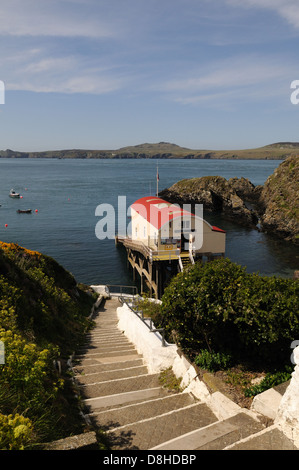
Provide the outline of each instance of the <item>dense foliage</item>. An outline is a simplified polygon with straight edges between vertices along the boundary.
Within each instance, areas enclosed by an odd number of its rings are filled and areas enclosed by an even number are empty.
[[[13,244],[0,243],[0,340],[4,346],[4,364],[0,364],[0,449],[21,449],[31,447],[36,443],[62,437],[65,430],[65,419],[70,406],[66,399],[67,383],[63,375],[59,375],[54,365],[58,358],[63,362],[73,350],[78,346],[89,323],[88,316],[94,299],[86,293],[82,286],[78,286],[72,275],[66,271],[53,259]]]
[[[290,345],[293,340],[299,337],[299,319],[298,308],[299,284],[296,280],[262,276],[247,273],[246,269],[233,263],[228,259],[219,259],[205,264],[196,263],[189,271],[178,274],[171,282],[164,293],[159,326],[163,326],[167,332],[168,338],[174,340],[193,358],[202,350],[206,350],[229,355],[236,361],[240,360],[250,362],[256,366],[265,364],[269,367],[275,367],[290,362]]]

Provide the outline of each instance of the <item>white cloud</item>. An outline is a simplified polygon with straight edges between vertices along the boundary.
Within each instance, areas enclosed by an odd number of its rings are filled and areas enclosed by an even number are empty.
[[[88,75],[78,76],[67,80],[63,87],[60,91],[67,93],[81,93],[100,94],[104,94],[116,91],[124,87],[124,82],[120,78],[116,78],[112,76],[92,76]]]
[[[1,0],[0,9],[0,35],[6,35],[19,37],[24,36],[76,37],[97,38],[110,38],[118,34],[121,29],[120,23],[116,28],[109,20],[105,20],[99,11],[89,13],[87,8],[82,4],[78,8],[74,8],[73,0],[67,7],[63,2],[55,1],[51,2],[40,0],[38,2],[31,0]]]
[[[296,19],[297,3],[291,0],[206,0],[178,0],[158,2],[158,0],[126,0],[38,0],[0,0],[0,36],[6,34],[5,41],[9,48],[2,44],[0,50],[2,71],[0,78],[5,80],[8,89],[20,90],[98,94],[121,90],[128,90],[132,84],[132,92],[165,92],[181,103],[211,100],[213,96],[221,97],[223,92],[234,97],[237,89],[252,88],[283,79],[287,75],[284,60],[256,54],[230,57],[219,61],[211,59],[218,46],[211,50],[211,56],[202,47],[208,41],[205,37],[214,38],[220,32],[219,41],[225,53],[225,47],[240,47],[240,42],[245,38],[240,33],[241,27],[238,19],[246,17],[238,7],[274,9]],[[250,23],[250,32],[257,30],[255,23]],[[225,10],[225,19],[221,19],[221,12]],[[210,36],[205,33],[210,24]],[[220,9],[214,8],[217,3],[222,5]]]
[[[104,94],[123,89],[127,84],[129,79],[121,76],[116,76],[113,70],[99,70],[84,66],[80,67],[80,64],[62,59],[49,59],[38,62],[39,64],[32,64],[25,69],[14,73],[6,83],[6,90],[15,90],[30,91],[38,93],[42,92],[49,93],[62,93],[71,94],[75,93],[90,94]]]
[[[281,62],[277,63],[277,58],[272,60],[268,58],[253,56],[246,56],[229,58],[215,63],[207,64],[208,71],[204,71],[203,68],[193,73],[193,76],[185,77],[181,79],[169,81],[166,85],[166,89],[170,90],[183,90],[187,91],[204,90],[214,88],[225,88],[249,86],[272,80],[285,74],[285,70],[281,66]]]
[[[253,55],[229,58],[215,63],[211,63],[206,66],[206,70],[202,69],[196,71],[185,73],[185,77],[165,82],[160,90],[168,93],[171,99],[182,104],[213,104],[218,106],[239,101],[250,100],[262,101],[281,96],[286,92],[286,86],[289,82],[290,77],[294,76],[295,70],[293,64],[286,64],[281,57],[265,57]]]
[[[70,71],[75,65],[76,61],[70,57],[53,58],[49,57],[50,58],[43,58],[35,62],[32,62],[23,68],[22,73],[24,74],[29,73],[38,74],[45,73],[49,73],[47,72],[53,73],[53,71],[59,71],[60,74],[63,71]]]
[[[7,89],[10,90],[14,90],[31,91],[37,93],[63,93],[68,94],[83,93],[99,95],[119,90],[123,86],[123,82],[112,77],[97,77],[83,76],[65,80],[47,80],[39,81],[35,79],[29,80],[23,79],[10,83]]]
[[[47,45],[37,49],[24,47],[21,53],[18,47],[13,53],[12,49],[8,51],[3,50],[1,78],[4,80],[7,90],[19,90],[37,92],[75,93],[98,94],[108,93],[122,89],[126,87],[130,78],[118,67],[112,62],[102,60],[100,67],[95,58],[77,54],[67,55],[63,55],[55,50],[51,55]]]
[[[283,18],[296,28],[299,28],[299,5],[298,0],[227,0],[227,3],[234,6],[243,7],[250,7],[266,9],[272,10],[274,11]]]

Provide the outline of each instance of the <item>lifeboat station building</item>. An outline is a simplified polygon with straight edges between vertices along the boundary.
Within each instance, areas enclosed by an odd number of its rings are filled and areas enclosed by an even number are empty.
[[[196,206],[195,213],[180,207],[155,196],[148,196],[137,200],[130,207],[131,226],[130,233],[126,236],[116,235],[116,244],[121,244],[126,248],[128,261],[133,269],[133,277],[135,281],[136,272],[140,275],[141,287],[143,293],[145,281],[150,291],[150,295],[155,294],[157,299],[163,295],[164,287],[172,276],[185,269],[197,260],[208,261],[216,257],[225,256],[225,244],[226,234],[224,230],[211,225],[202,218],[202,205]]]

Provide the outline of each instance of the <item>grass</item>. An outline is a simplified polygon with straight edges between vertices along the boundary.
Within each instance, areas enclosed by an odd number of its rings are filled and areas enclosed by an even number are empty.
[[[171,367],[170,367],[160,372],[159,381],[162,387],[166,388],[170,391],[177,393],[181,392],[182,390],[180,386],[181,378],[177,378],[174,373]]]

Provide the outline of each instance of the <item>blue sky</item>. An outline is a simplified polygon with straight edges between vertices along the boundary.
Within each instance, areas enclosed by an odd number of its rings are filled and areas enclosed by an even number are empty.
[[[299,141],[299,105],[293,105],[290,100],[292,80],[299,80],[299,0],[0,0],[0,78],[5,84],[5,104],[0,104],[0,149],[32,151],[77,148],[92,149],[112,149],[149,142],[167,141],[193,149],[230,149],[253,148],[280,141]]]

